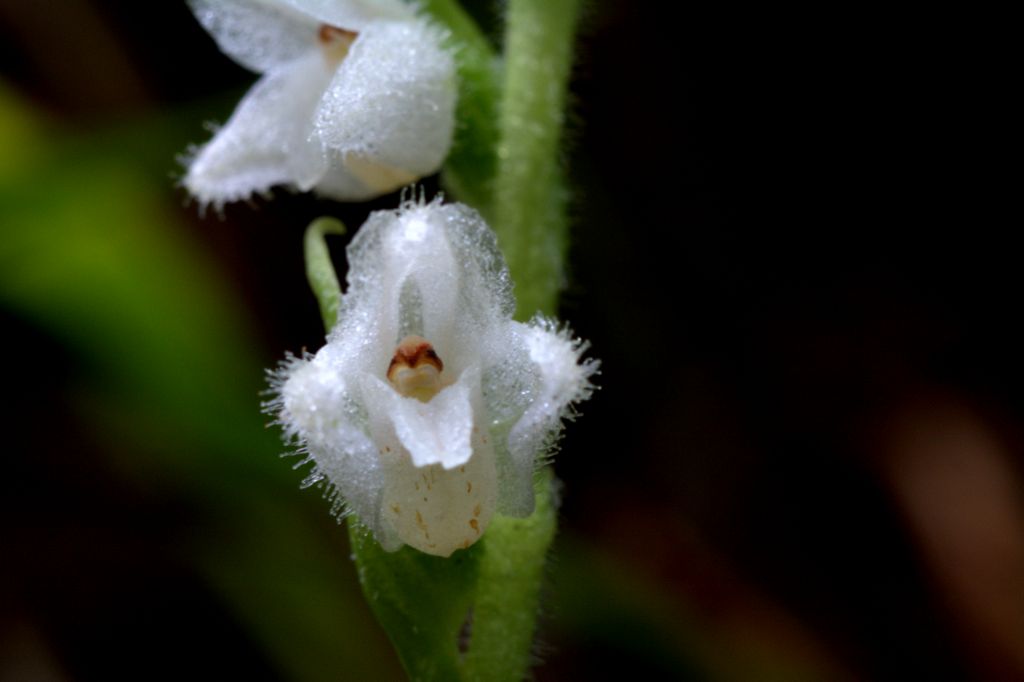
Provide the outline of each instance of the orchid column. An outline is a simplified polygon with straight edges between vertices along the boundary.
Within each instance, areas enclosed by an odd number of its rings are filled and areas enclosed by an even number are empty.
[[[218,205],[282,186],[341,200],[360,200],[388,192],[438,170],[449,193],[469,206],[407,196],[396,210],[375,212],[351,239],[346,291],[342,294],[323,236],[345,230],[336,220],[320,219],[307,230],[307,271],[329,335],[318,353],[288,360],[273,376],[277,397],[266,406],[312,467],[306,485],[327,485],[337,514],[347,519],[363,590],[413,680],[521,680],[529,665],[543,564],[555,530],[553,478],[546,465],[572,406],[589,396],[596,361],[581,359],[586,346],[553,319],[566,249],[565,186],[557,160],[577,7],[576,1],[509,0],[504,52],[499,56],[454,0],[427,0],[419,13],[400,0],[192,0],[193,9],[227,54],[263,75],[215,138],[194,153],[184,184],[201,203]]]

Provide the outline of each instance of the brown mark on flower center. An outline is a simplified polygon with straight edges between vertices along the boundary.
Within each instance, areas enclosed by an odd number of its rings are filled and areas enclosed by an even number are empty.
[[[386,371],[386,376],[389,382],[401,395],[415,398],[426,403],[441,390],[441,374],[445,366],[431,344],[420,336],[410,335],[401,340],[397,347]]]
[[[326,24],[321,24],[317,33],[317,37],[326,58],[331,62],[337,64],[346,57],[351,46],[358,36],[357,32]]]

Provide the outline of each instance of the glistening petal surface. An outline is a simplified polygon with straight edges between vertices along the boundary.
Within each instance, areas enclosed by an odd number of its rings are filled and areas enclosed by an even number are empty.
[[[528,350],[530,361],[534,368],[535,384],[531,387],[529,402],[524,413],[509,433],[509,446],[514,458],[519,459],[545,452],[553,443],[561,429],[563,419],[568,416],[572,404],[587,399],[592,391],[590,378],[597,369],[597,362],[592,360],[580,363],[580,357],[586,346],[580,342],[573,340],[565,330],[558,330],[554,323],[538,318],[528,325],[522,325],[522,337]]]
[[[404,0],[278,0],[278,4],[294,9],[320,22],[349,30],[360,31],[370,24],[377,21],[411,21],[415,16],[412,5]]]
[[[267,72],[243,99],[230,119],[198,153],[190,165],[183,184],[202,203],[220,205],[266,191],[276,184],[294,183],[302,187],[318,180],[325,167],[320,146],[308,122],[332,73],[322,57],[314,52]]]
[[[257,73],[262,73],[294,60],[315,48],[318,22],[309,15],[275,0],[189,0],[189,4],[198,20],[213,37],[222,51],[243,66]]]
[[[349,508],[357,512],[364,522],[385,538],[380,521],[381,495],[384,482],[383,468],[376,445],[367,434],[364,424],[365,417],[354,395],[357,388],[339,371],[335,348],[326,345],[314,358],[292,361],[285,369],[286,380],[281,385],[279,398],[282,420],[289,438],[300,440],[315,463],[315,477],[325,477]]]
[[[438,170],[451,146],[456,95],[454,60],[442,47],[440,31],[422,22],[379,22],[368,26],[359,36],[331,82],[316,113],[316,127],[325,145],[340,154],[348,170],[376,193],[397,189],[414,179]]]

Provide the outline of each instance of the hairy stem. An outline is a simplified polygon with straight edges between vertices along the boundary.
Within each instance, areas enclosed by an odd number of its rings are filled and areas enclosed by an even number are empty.
[[[479,560],[470,645],[463,664],[463,679],[517,682],[526,678],[531,661],[531,652],[537,615],[539,611],[541,586],[547,553],[555,534],[556,518],[552,487],[554,483],[550,468],[539,473],[535,485],[536,508],[532,516],[522,519],[499,517],[487,530]]]
[[[559,160],[567,88],[580,0],[509,0],[506,17],[505,66],[501,104],[497,175],[495,183],[493,223],[517,287],[517,314],[521,319],[539,311],[553,313],[562,283],[567,231],[566,203],[567,193]]]
[[[425,0],[422,4],[424,11],[449,31],[448,45],[454,52],[459,77],[459,90],[453,146],[445,163],[442,175],[443,185],[455,198],[474,207],[490,220],[492,213],[494,179],[497,167],[498,121],[497,113],[500,94],[500,67],[494,48],[473,20],[455,0]]]

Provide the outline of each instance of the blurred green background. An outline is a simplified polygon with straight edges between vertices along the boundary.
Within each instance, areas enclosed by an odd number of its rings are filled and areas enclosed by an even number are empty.
[[[1024,506],[1021,501],[1024,396],[1017,251],[978,198],[1007,182],[981,173],[972,150],[985,136],[938,138],[958,112],[932,107],[938,91],[975,92],[941,61],[918,69],[906,32],[850,24],[840,32],[805,33],[784,16],[717,16],[694,7],[670,22],[637,3],[592,3],[583,22],[570,125],[574,239],[563,314],[603,361],[602,388],[569,430],[554,467],[564,483],[561,531],[551,561],[537,649],[536,679],[823,680],[1024,678]],[[310,219],[327,213],[357,227],[370,210],[395,206],[396,196],[350,207],[284,193],[203,215],[178,186],[181,153],[207,138],[204,121],[223,121],[254,78],[221,55],[182,3],[0,0],[0,316],[5,361],[4,469],[0,484],[0,680],[66,680],[238,678],[305,681],[402,679],[397,662],[359,593],[345,535],[316,491],[306,491],[260,408],[265,372],[288,352],[318,348],[324,333],[302,269],[302,231]],[[493,36],[497,7],[482,1],[470,7]],[[872,56],[853,50],[867,35]],[[334,258],[343,271],[343,238]]]

